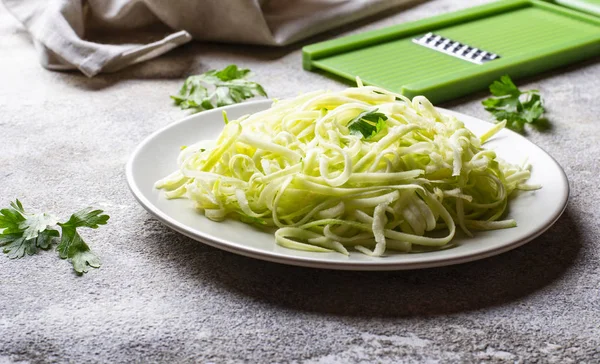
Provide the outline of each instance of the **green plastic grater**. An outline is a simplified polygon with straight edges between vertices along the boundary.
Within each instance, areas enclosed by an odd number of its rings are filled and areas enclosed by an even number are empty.
[[[306,70],[321,71],[352,81],[359,76],[366,85],[375,85],[409,96],[424,95],[434,102],[442,102],[487,88],[492,81],[505,74],[515,78],[527,76],[589,58],[600,54],[600,0],[560,0],[553,3],[536,0],[505,0],[427,19],[314,44],[303,48],[303,66]]]

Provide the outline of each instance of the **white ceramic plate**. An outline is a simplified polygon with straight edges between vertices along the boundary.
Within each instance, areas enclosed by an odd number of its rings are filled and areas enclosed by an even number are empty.
[[[281,263],[312,267],[351,270],[395,270],[423,268],[456,264],[488,257],[513,249],[537,237],[550,227],[559,218],[567,203],[569,191],[568,183],[565,173],[555,160],[540,148],[521,136],[509,130],[503,130],[487,143],[485,147],[495,149],[500,157],[510,162],[521,163],[526,155],[533,167],[530,183],[544,185],[540,190],[522,193],[511,201],[509,215],[519,223],[517,228],[475,233],[475,237],[469,238],[460,235],[456,237],[457,247],[441,251],[411,254],[393,253],[387,256],[377,258],[354,252],[347,256],[337,253],[317,253],[291,250],[277,245],[272,234],[261,231],[238,221],[213,222],[194,210],[190,200],[167,200],[152,184],[177,169],[176,160],[182,145],[189,145],[200,140],[215,139],[223,128],[222,109],[196,114],[169,125],[146,138],[137,148],[131,157],[126,168],[127,181],[136,199],[152,214],[169,227],[187,236],[217,248],[255,258]],[[235,105],[226,108],[229,117],[234,119],[246,114],[258,112],[271,106],[271,101],[266,100]],[[448,110],[441,110],[462,120],[476,135],[480,135],[491,127],[490,123]]]

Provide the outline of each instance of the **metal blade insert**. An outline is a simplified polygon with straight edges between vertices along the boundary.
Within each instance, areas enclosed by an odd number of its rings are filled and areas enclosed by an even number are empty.
[[[415,43],[440,52],[468,61],[477,64],[481,64],[501,58],[498,54],[479,49],[444,37],[430,32],[420,37],[412,40]]]

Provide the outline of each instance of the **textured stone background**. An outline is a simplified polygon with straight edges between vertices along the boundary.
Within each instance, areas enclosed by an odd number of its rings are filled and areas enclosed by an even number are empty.
[[[0,194],[2,207],[17,196],[28,206],[57,212],[64,216],[93,202],[111,214],[110,226],[84,233],[105,265],[81,278],[74,275],[68,263],[59,260],[50,252],[13,262],[0,255],[0,363],[103,362],[222,362],[226,361],[334,363],[363,362],[413,363],[420,362],[600,362],[600,297],[598,184],[600,147],[600,64],[597,59],[520,82],[525,88],[538,88],[545,97],[552,129],[546,132],[531,131],[528,137],[556,158],[569,176],[572,194],[566,213],[547,233],[523,247],[491,259],[445,268],[403,272],[365,273],[305,269],[257,261],[217,250],[183,237],[162,226],[138,205],[127,189],[123,166],[134,147],[153,131],[185,115],[170,104],[168,95],[177,90],[185,76],[233,63],[251,68],[273,97],[284,97],[319,88],[340,89],[342,84],[300,69],[300,45],[282,49],[256,48],[227,45],[191,44],[153,61],[117,73],[88,79],[78,73],[59,73],[43,70],[38,64],[30,38],[3,8],[0,13]],[[437,0],[342,29],[310,41],[438,14],[487,1]],[[486,92],[442,106],[483,118],[488,118],[480,103]]]

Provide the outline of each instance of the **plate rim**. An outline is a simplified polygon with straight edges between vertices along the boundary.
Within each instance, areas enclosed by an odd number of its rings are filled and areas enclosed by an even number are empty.
[[[165,131],[203,115],[232,109],[248,107],[249,105],[270,106],[274,100],[268,99],[247,102],[209,110],[199,113],[190,115],[166,125],[147,136],[138,144],[130,155],[125,167],[127,185],[135,198],[142,207],[165,225],[181,234],[190,238],[218,249],[248,257],[282,264],[313,268],[340,270],[365,271],[384,271],[407,270],[433,268],[466,263],[495,256],[519,247],[535,239],[552,227],[565,211],[571,194],[569,182],[565,171],[555,158],[539,146],[512,130],[508,131],[539,149],[554,163],[560,172],[563,182],[566,187],[561,207],[550,219],[548,223],[541,226],[528,236],[499,247],[481,252],[477,252],[457,257],[448,257],[425,261],[403,262],[367,261],[354,262],[334,261],[325,261],[321,259],[281,254],[275,252],[262,250],[229,241],[214,236],[209,237],[190,231],[186,226],[162,211],[147,198],[135,181],[133,170],[136,159],[147,144]],[[436,106],[439,111],[455,116],[464,116],[482,121],[478,118]]]

